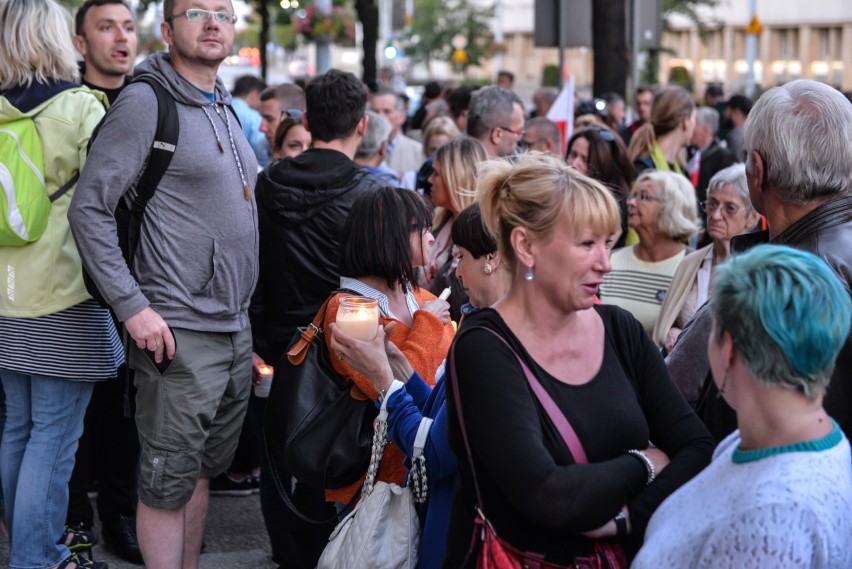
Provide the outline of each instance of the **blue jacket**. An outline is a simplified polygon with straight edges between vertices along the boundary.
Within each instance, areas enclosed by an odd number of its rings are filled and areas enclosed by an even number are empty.
[[[393,393],[388,400],[388,438],[404,452],[409,462],[412,455],[415,437],[422,418],[427,417],[434,419],[424,450],[428,488],[427,502],[420,508],[421,531],[418,565],[419,569],[430,569],[442,567],[445,554],[452,502],[454,496],[457,474],[456,459],[449,446],[447,435],[445,374],[441,375],[432,390],[415,371],[404,388]]]

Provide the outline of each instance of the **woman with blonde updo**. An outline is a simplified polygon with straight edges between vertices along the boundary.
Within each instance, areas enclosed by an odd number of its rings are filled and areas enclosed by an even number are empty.
[[[635,167],[637,174],[649,169],[673,171],[683,175],[685,171],[685,149],[690,143],[696,122],[696,107],[692,96],[686,89],[676,86],[668,86],[657,91],[654,97],[649,121],[639,128],[630,140],[629,155]]]
[[[480,495],[485,517],[500,538],[519,550],[538,553],[553,564],[586,566],[605,544],[622,546],[628,558],[642,538],[647,520],[662,500],[708,464],[713,441],[672,383],[662,358],[641,325],[629,313],[617,307],[594,304],[599,285],[610,268],[610,250],[619,232],[620,218],[617,201],[603,185],[577,172],[558,158],[530,152],[513,161],[486,161],[479,174],[478,195],[486,228],[496,239],[500,256],[512,275],[508,293],[491,307],[467,318],[456,338],[447,363],[450,444],[456,454],[460,478],[449,535],[446,567],[473,567],[479,552],[469,552]],[[584,464],[582,453],[570,450],[531,388],[521,360],[574,430],[589,464]]]

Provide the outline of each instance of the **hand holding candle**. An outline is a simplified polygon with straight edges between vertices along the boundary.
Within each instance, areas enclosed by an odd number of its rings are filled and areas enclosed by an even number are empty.
[[[336,317],[335,324],[351,336],[364,341],[371,341],[377,333],[379,318],[378,302],[374,299],[363,297],[343,297],[340,302]]]
[[[260,373],[259,382],[254,387],[254,393],[257,398],[268,398],[270,391],[274,373],[273,367],[268,365],[263,364],[257,366]]]

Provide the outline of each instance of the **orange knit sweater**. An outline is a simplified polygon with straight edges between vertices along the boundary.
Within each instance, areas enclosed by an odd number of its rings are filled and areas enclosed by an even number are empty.
[[[435,373],[439,365],[446,357],[454,335],[454,328],[452,322],[443,325],[440,319],[427,311],[419,310],[414,313],[412,326],[408,327],[395,319],[382,317],[382,325],[394,321],[398,322],[390,337],[390,341],[398,347],[406,357],[413,368],[430,386],[436,382]],[[385,447],[376,480],[399,484],[403,482],[405,477],[404,454],[389,440]],[[354,383],[353,396],[362,396],[375,402],[379,395],[370,379],[356,372],[346,361],[331,358],[335,370],[343,376],[344,380]],[[347,504],[359,489],[367,473],[352,485],[337,489],[326,489],[326,500]],[[330,324],[335,321],[340,299],[351,294],[340,293],[329,301],[323,324],[324,335],[327,345],[331,342]],[[436,297],[424,289],[414,289],[414,293],[419,305]]]

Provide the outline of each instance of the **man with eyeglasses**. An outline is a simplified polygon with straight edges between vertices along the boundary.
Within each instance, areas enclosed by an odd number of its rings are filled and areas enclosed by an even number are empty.
[[[89,274],[125,328],[128,365],[135,371],[137,425],[141,447],[137,517],[138,539],[146,565],[160,569],[186,569],[198,567],[208,502],[209,480],[224,471],[231,462],[246,408],[252,377],[252,340],[247,311],[258,273],[257,209],[254,194],[257,166],[254,154],[229,106],[232,97],[216,74],[221,63],[233,50],[236,18],[230,0],[165,0],[161,34],[170,51],[152,55],[136,68],[136,76],[149,75],[173,98],[181,129],[177,146],[154,141],[158,115],[158,101],[152,86],[136,81],[122,91],[93,142],[68,214],[79,251]],[[119,200],[130,200],[152,149],[173,153],[170,163],[145,211],[138,246],[130,268],[119,247],[114,211]]]
[[[522,100],[513,92],[501,87],[493,86],[479,89],[471,96],[470,105],[467,116],[467,134],[481,142],[487,154],[490,158],[510,156],[518,153],[518,147],[525,134],[524,127],[524,113]]]
[[[557,125],[552,121],[543,116],[528,119],[524,129],[525,133],[519,145],[523,149],[529,151],[537,151],[551,154],[562,157],[562,135]]]

